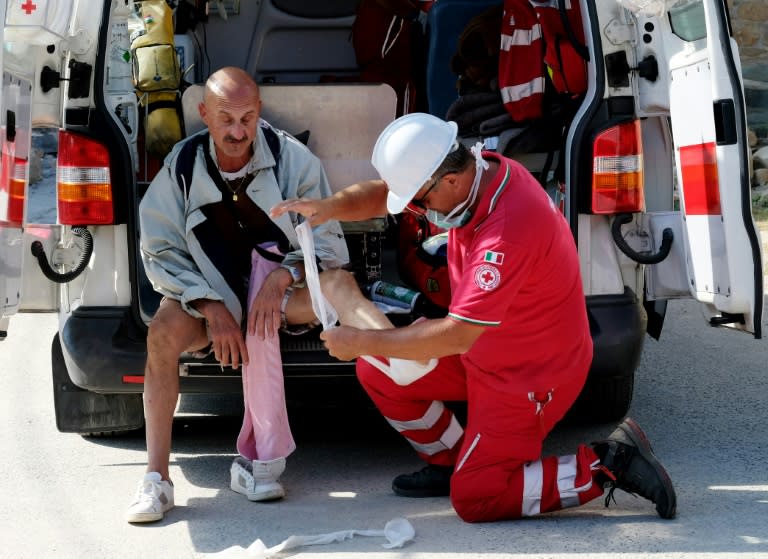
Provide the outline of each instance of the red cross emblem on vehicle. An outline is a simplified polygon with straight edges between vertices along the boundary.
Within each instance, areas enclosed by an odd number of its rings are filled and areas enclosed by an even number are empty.
[[[494,289],[499,285],[501,276],[499,270],[494,266],[485,264],[478,267],[475,272],[474,277],[475,284],[481,289],[485,291],[490,291]]]
[[[31,15],[32,12],[37,9],[37,5],[31,2],[33,1],[29,0],[26,0],[21,6],[21,8],[25,11],[27,15]]]

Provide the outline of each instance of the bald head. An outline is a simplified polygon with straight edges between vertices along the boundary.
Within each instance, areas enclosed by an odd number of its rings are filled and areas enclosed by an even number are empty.
[[[207,127],[216,148],[217,159],[221,169],[228,172],[235,172],[248,162],[253,152],[252,144],[257,137],[257,130],[260,116],[261,104],[258,85],[246,72],[239,68],[225,67],[212,74],[206,82],[203,99],[199,106],[200,115]]]
[[[258,86],[248,73],[241,69],[236,67],[224,67],[213,73],[206,81],[203,102],[207,104],[215,99],[226,99],[232,101],[238,100],[247,101],[251,97],[257,104],[259,99],[259,91]]]

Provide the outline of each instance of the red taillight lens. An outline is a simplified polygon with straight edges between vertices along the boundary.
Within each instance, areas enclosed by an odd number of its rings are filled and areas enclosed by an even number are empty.
[[[105,146],[94,140],[72,132],[60,131],[59,136],[57,168],[58,218],[59,223],[68,225],[113,224],[114,215],[110,173],[109,154]]]
[[[0,221],[20,226],[23,222],[24,206],[28,172],[28,160],[23,158],[15,157],[15,146],[11,141],[2,144],[2,155],[0,159]]]
[[[8,217],[10,222],[21,223],[23,219],[25,195],[28,181],[28,173],[29,161],[21,158],[14,158],[9,181],[9,196]]]
[[[640,123],[637,120],[612,127],[600,133],[594,140],[593,154],[592,212],[598,214],[609,214],[627,212],[639,212],[643,210],[644,203],[643,176],[643,159]]]

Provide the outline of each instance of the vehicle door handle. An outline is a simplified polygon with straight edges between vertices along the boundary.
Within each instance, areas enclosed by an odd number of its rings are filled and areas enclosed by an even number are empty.
[[[11,143],[15,141],[16,132],[15,121],[15,112],[11,110],[7,110],[6,115],[6,141]]]

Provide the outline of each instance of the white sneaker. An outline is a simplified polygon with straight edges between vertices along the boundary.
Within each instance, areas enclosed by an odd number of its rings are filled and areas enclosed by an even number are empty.
[[[245,495],[250,501],[265,501],[281,499],[285,496],[285,490],[278,480],[285,468],[285,458],[280,458],[268,461],[250,461],[239,455],[233,462],[230,469],[231,479],[230,486],[233,491]]]
[[[171,482],[162,480],[160,474],[156,472],[149,472],[144,475],[143,479],[139,482],[136,496],[129,506],[125,517],[128,523],[136,523],[151,522],[161,520],[166,512],[174,507],[174,488]]]

